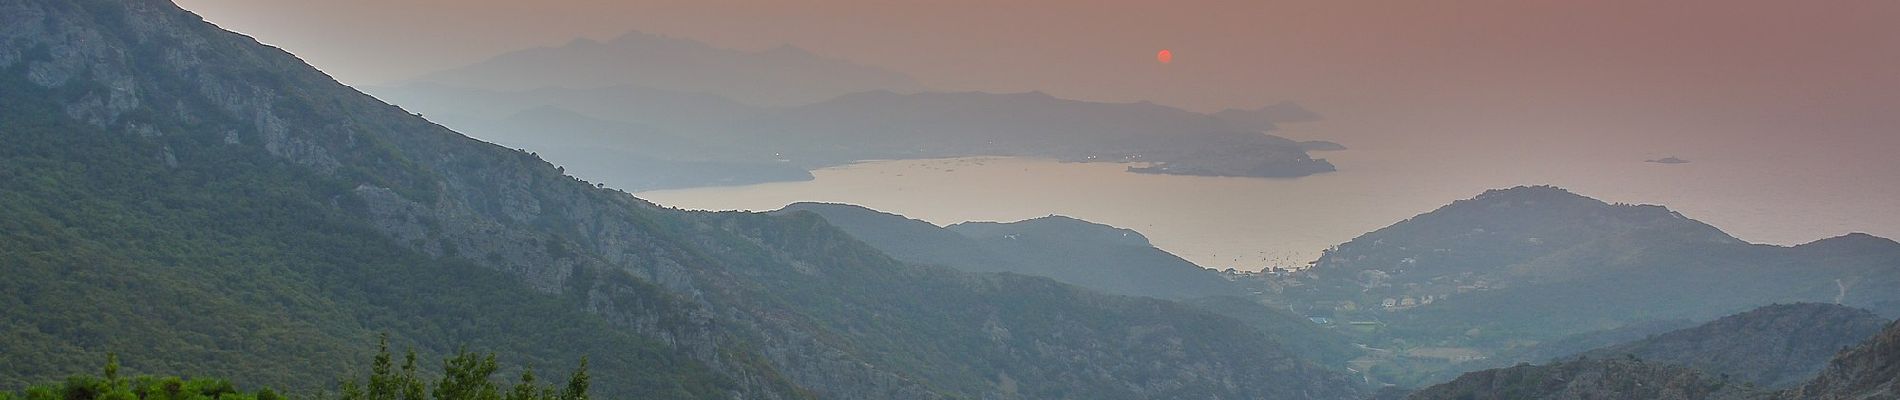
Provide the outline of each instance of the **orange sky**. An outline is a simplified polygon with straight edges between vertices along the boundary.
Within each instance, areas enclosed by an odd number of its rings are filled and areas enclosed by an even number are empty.
[[[445,0],[182,0],[181,4],[224,26],[289,49],[350,84],[377,84],[473,62],[512,49],[562,43],[576,37],[607,38],[631,30],[688,37],[732,48],[763,48],[782,43],[911,74],[932,87],[956,90],[1016,91],[1041,90],[1072,98],[1121,101],[1147,100],[1204,111],[1296,100],[1346,123],[1338,129],[1405,138],[1413,130],[1465,131],[1500,141],[1541,128],[1572,131],[1568,137],[1603,135],[1689,147],[1712,138],[1730,142],[1851,143],[1850,148],[1896,150],[1891,127],[1900,126],[1900,73],[1900,1],[1643,0],[1289,1],[1196,0],[1156,2],[1048,1],[875,1],[597,0],[497,1]],[[1154,53],[1163,47],[1175,53],[1171,65],[1156,63]]]
[[[1356,150],[1415,163],[1490,166],[1555,179],[1500,182],[1492,173],[1400,178],[1395,186],[1424,184],[1466,187],[1546,183],[1579,184],[1622,201],[1665,201],[1757,240],[1788,245],[1855,230],[1893,235],[1900,199],[1900,46],[1900,0],[1463,0],[1459,1],[1261,0],[1187,0],[1152,2],[977,0],[881,1],[673,0],[179,0],[215,23],[285,48],[349,84],[379,84],[475,62],[509,50],[565,43],[579,36],[605,40],[631,30],[692,38],[725,47],[759,50],[787,42],[824,54],[904,72],[939,90],[1042,91],[1065,97],[1109,101],[1145,100],[1202,111],[1296,100],[1329,117],[1320,123],[1289,126],[1277,133],[1294,138],[1337,140]],[[1703,171],[1727,171],[1710,182],[1657,181],[1650,191],[1597,188],[1574,177],[1658,180],[1666,176],[1626,176],[1591,166],[1681,155]],[[1341,154],[1341,176],[1369,167]],[[1172,50],[1172,64],[1157,63],[1159,49]],[[1787,228],[1775,221],[1810,221]]]

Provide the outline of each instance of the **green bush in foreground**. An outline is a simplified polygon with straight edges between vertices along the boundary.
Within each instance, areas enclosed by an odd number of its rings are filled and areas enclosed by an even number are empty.
[[[589,377],[584,356],[565,385],[539,384],[531,369],[525,370],[517,381],[506,390],[493,376],[499,368],[494,354],[479,354],[464,350],[444,361],[441,376],[433,385],[428,385],[420,374],[416,354],[413,350],[406,353],[401,369],[395,369],[385,334],[371,363],[370,375],[362,379],[348,378],[339,384],[337,396],[320,393],[310,397],[318,399],[365,400],[588,400]],[[73,375],[62,382],[30,386],[22,393],[0,392],[1,400],[289,400],[268,387],[252,392],[239,391],[233,383],[225,379],[146,376],[124,378],[119,375],[119,364],[115,354],[109,354],[101,376]]]

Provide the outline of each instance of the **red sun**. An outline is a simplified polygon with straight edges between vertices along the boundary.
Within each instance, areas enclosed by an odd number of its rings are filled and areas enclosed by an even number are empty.
[[[1172,62],[1173,56],[1172,51],[1164,49],[1157,52],[1156,56],[1156,60],[1163,64],[1167,64]]]

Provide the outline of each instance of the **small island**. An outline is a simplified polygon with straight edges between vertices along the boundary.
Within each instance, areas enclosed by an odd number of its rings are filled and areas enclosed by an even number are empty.
[[[1680,158],[1672,156],[1658,159],[1645,160],[1649,163],[1664,164],[1686,164],[1690,162],[1690,161]]]

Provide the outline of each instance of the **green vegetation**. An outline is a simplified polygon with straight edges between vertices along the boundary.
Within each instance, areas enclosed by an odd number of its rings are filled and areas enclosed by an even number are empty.
[[[443,370],[439,379],[433,386],[426,385],[419,371],[416,353],[411,351],[406,354],[400,370],[394,368],[386,336],[379,344],[378,351],[372,361],[370,374],[363,379],[346,380],[340,384],[340,400],[423,400],[430,398],[437,400],[588,400],[590,380],[587,358],[581,358],[579,364],[564,386],[552,384],[539,385],[531,368],[524,370],[511,389],[503,390],[504,383],[496,382],[494,376],[499,368],[494,353],[484,355],[461,350],[443,362]]]
[[[400,369],[396,369],[388,345],[388,336],[384,335],[372,360],[368,377],[341,381],[336,398],[319,391],[299,398],[357,400],[589,400],[590,379],[585,356],[564,385],[539,385],[531,369],[525,369],[509,391],[502,391],[504,383],[493,380],[498,367],[495,355],[461,351],[444,361],[440,377],[434,385],[426,385],[415,351],[408,352]],[[248,393],[240,390],[229,380],[214,378],[182,378],[175,376],[140,376],[128,378],[120,376],[121,366],[116,355],[109,353],[101,376],[73,375],[60,382],[28,386],[23,393],[0,392],[0,400],[283,400],[290,398],[267,387]]]
[[[271,155],[258,144],[226,144],[218,126],[231,122],[209,113],[186,119],[142,109],[124,118],[165,133],[151,138],[101,128],[68,118],[61,102],[104,90],[82,81],[49,89],[27,82],[24,62],[0,71],[0,127],[6,140],[0,148],[0,262],[6,276],[0,283],[0,375],[0,388],[19,388],[91,366],[108,352],[117,352],[127,367],[221,377],[299,391],[315,390],[366,354],[361,345],[381,330],[425,356],[444,356],[463,344],[497,350],[508,364],[529,367],[577,357],[593,349],[615,349],[592,360],[595,374],[614,377],[599,388],[612,394],[650,398],[723,398],[733,382],[654,340],[626,332],[583,310],[581,297],[540,292],[501,272],[455,257],[436,258],[397,245],[349,210],[357,206],[352,178],[323,175]],[[157,87],[184,86],[187,82],[163,81]],[[183,105],[207,100],[182,96]]]

